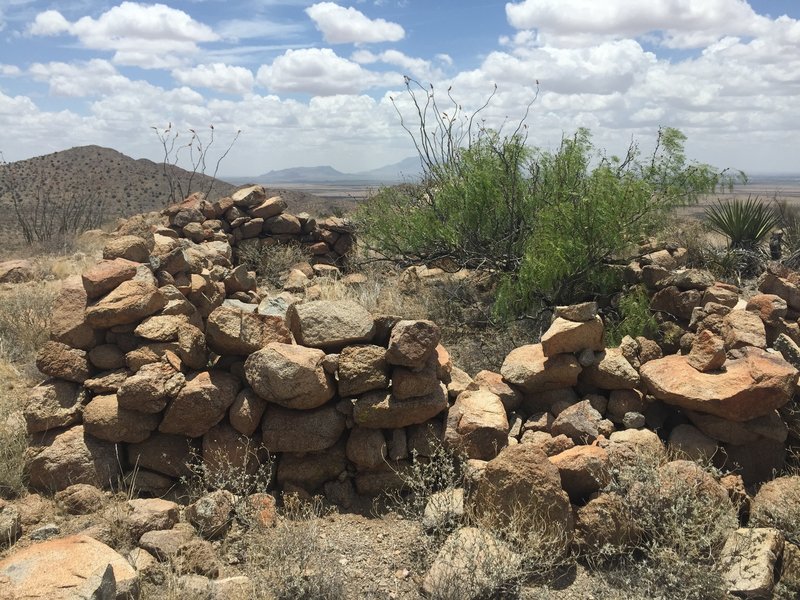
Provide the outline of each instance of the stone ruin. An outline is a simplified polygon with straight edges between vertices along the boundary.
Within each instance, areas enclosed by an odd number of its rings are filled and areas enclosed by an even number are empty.
[[[489,461],[508,445],[535,444],[549,456],[594,451],[630,429],[656,430],[666,444],[690,458],[711,458],[721,468],[739,473],[747,486],[766,481],[785,464],[787,444],[797,444],[798,420],[793,400],[800,357],[800,275],[771,269],[762,278],[759,293],[744,301],[738,288],[718,282],[705,271],[681,268],[681,249],[654,251],[626,269],[628,280],[642,282],[652,291],[652,309],[673,318],[682,353],[663,356],[662,347],[650,340],[626,338],[619,348],[604,348],[604,324],[594,304],[559,308],[541,342],[510,352],[499,374],[483,370],[473,378],[451,365],[435,323],[372,315],[352,302],[309,301],[288,305],[284,298],[259,297],[254,274],[234,262],[245,243],[270,244],[293,241],[318,245],[317,264],[334,270],[352,246],[352,236],[342,222],[335,242],[314,221],[285,214],[285,203],[256,185],[210,204],[197,195],[164,211],[171,225],[155,228],[151,246],[142,238],[122,234],[107,241],[102,260],[64,287],[54,309],[51,341],[38,354],[37,367],[51,378],[33,390],[24,411],[31,442],[26,460],[32,488],[60,490],[75,482],[107,486],[135,469],[140,491],[159,496],[189,473],[187,464],[199,455],[210,465],[222,454],[236,467],[253,469],[253,449],[263,449],[275,462],[278,488],[326,495],[345,506],[357,495],[372,496],[402,483],[398,475],[412,455],[428,456],[433,436],[474,460]]]
[[[723,501],[749,499],[746,490],[772,479],[786,464],[787,448],[800,446],[800,421],[794,398],[800,364],[800,275],[774,266],[759,280],[759,293],[744,301],[741,289],[715,281],[707,272],[681,268],[681,249],[652,253],[626,269],[626,277],[649,288],[652,308],[665,318],[666,342],[626,337],[618,348],[605,348],[603,321],[594,302],[557,308],[542,341],[512,350],[498,373],[483,371],[472,377],[452,365],[434,322],[372,314],[350,301],[288,301],[258,294],[254,274],[235,264],[237,250],[247,243],[272,244],[290,240],[319,245],[318,264],[335,269],[352,243],[352,234],[264,208],[283,204],[253,187],[211,205],[196,197],[166,211],[171,226],[155,228],[151,245],[143,238],[122,234],[107,242],[103,259],[65,286],[55,306],[51,340],[40,350],[36,366],[51,378],[33,389],[23,412],[30,438],[25,462],[32,489],[72,491],[77,483],[109,488],[125,480],[143,495],[163,496],[191,471],[188,465],[200,459],[210,471],[234,468],[253,473],[263,459],[275,461],[273,491],[319,494],[344,507],[399,487],[412,457],[429,457],[440,441],[466,458],[467,494],[473,513],[502,521],[516,505],[552,520],[566,532],[565,543],[586,546],[620,543],[626,534],[613,518],[614,494],[602,493],[613,466],[645,453],[664,457],[658,477],[700,481]],[[215,537],[218,528],[204,528],[201,503],[220,504],[213,494],[187,509],[187,518],[205,538]],[[684,458],[709,460],[730,473],[718,482],[687,460],[668,461],[667,448]],[[772,586],[772,571],[767,578],[731,586]],[[148,548],[145,538],[166,532],[144,532],[139,546]],[[292,222],[292,233],[276,227],[277,223]]]

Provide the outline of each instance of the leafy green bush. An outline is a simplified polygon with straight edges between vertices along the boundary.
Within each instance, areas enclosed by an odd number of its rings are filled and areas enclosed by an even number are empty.
[[[523,124],[509,135],[479,127],[473,132],[474,115],[467,119],[456,102],[446,111],[437,106],[432,88],[422,100],[414,81],[407,86],[420,126],[414,130],[404,125],[417,146],[425,173],[420,185],[384,189],[367,201],[356,214],[363,241],[372,251],[407,264],[419,263],[490,269],[503,275],[496,307],[501,316],[520,315],[544,305],[573,302],[618,288],[619,280],[609,263],[624,256],[644,236],[658,229],[668,212],[714,189],[724,175],[708,166],[688,162],[683,151],[685,136],[675,129],[661,128],[654,153],[644,159],[634,143],[623,158],[605,156],[595,150],[588,130],[582,129],[564,140],[554,153],[528,147]]]
[[[606,337],[607,343],[613,346],[618,345],[625,336],[637,337],[643,336],[653,340],[658,332],[658,322],[650,309],[650,300],[646,290],[643,286],[636,286],[625,293],[620,297],[617,308],[618,315],[616,319],[610,319],[606,321]]]
[[[753,250],[759,246],[770,232],[779,224],[779,218],[771,206],[763,203],[758,197],[749,196],[746,200],[736,198],[725,202],[719,200],[714,204],[706,208],[705,215],[710,228],[728,238],[730,248],[737,249]]]

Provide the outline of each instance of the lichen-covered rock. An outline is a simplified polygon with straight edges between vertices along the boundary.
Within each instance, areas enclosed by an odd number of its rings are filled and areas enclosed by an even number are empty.
[[[40,437],[36,436],[25,452],[25,466],[30,486],[34,489],[57,491],[76,483],[86,483],[99,487],[108,487],[115,481],[118,468],[115,449],[115,444],[97,439],[85,432],[84,427],[79,425],[66,430],[58,429],[49,431]]]
[[[353,416],[355,423],[364,427],[392,429],[426,422],[448,408],[447,388],[441,383],[434,393],[426,396],[410,398],[405,400],[396,400],[389,391],[379,391],[369,392],[357,399],[353,406]]]
[[[314,301],[290,306],[287,312],[287,320],[298,344],[309,347],[335,350],[349,344],[370,342],[375,334],[375,326],[373,318],[367,310],[357,303],[350,301]]]
[[[288,408],[297,409],[311,409],[323,405],[335,395],[335,385],[330,375],[325,372],[323,365],[325,354],[322,350],[283,343],[274,342],[249,356],[245,363],[245,372],[248,382],[254,391],[264,399]]]

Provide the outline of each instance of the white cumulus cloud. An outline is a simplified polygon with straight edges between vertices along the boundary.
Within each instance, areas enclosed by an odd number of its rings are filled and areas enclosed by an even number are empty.
[[[361,49],[354,52],[351,56],[352,60],[360,64],[371,64],[379,62],[396,66],[401,68],[403,72],[416,78],[430,80],[442,77],[441,70],[434,67],[430,61],[420,58],[411,57],[397,50],[387,50],[379,53],[375,53]]]
[[[210,27],[195,20],[187,13],[162,4],[149,5],[132,2],[124,2],[105,12],[96,19],[88,16],[71,23],[58,11],[50,10],[38,14],[28,30],[31,35],[56,35],[66,33],[76,37],[85,48],[114,52],[113,61],[119,64],[150,68],[162,68],[176,66],[182,62],[183,57],[194,54],[199,50],[197,43],[216,41],[220,38]]]
[[[191,68],[180,68],[172,70],[172,75],[179,83],[191,86],[208,88],[225,93],[244,94],[250,92],[254,83],[253,73],[247,68],[218,63],[201,64]]]
[[[371,19],[353,7],[346,8],[332,2],[320,2],[308,7],[305,12],[314,21],[317,28],[323,34],[324,40],[331,44],[395,42],[405,38],[405,31],[401,25],[381,19]]]
[[[622,36],[637,37],[653,32],[663,32],[664,44],[676,47],[700,47],[720,37],[724,31],[734,30],[744,34],[753,33],[763,27],[766,19],[756,14],[746,0],[649,0],[645,2],[632,2],[625,0],[526,0],[519,2],[505,4],[507,19],[513,27],[524,30],[537,29],[543,39],[554,41],[560,39],[574,43],[580,40],[591,40],[593,36]]]
[[[277,92],[300,92],[323,96],[342,94],[354,94],[364,90],[402,80],[401,76],[395,73],[376,73],[365,69],[357,63],[339,56],[331,49],[307,48],[309,49],[288,50],[282,55],[276,58],[271,65],[265,65],[260,68],[257,75],[258,82],[265,87]]]

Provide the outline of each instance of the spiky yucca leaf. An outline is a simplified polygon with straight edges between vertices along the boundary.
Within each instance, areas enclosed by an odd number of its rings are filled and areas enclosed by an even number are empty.
[[[758,197],[748,196],[747,200],[735,199],[724,202],[720,200],[705,209],[705,216],[711,229],[727,237],[731,248],[756,248],[778,223],[779,219],[770,206],[762,203]]]

